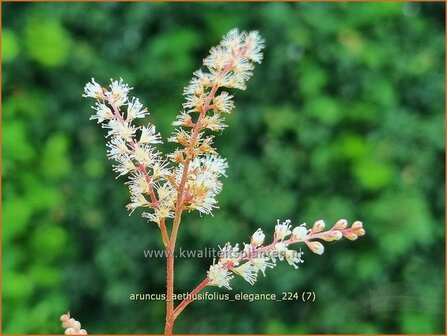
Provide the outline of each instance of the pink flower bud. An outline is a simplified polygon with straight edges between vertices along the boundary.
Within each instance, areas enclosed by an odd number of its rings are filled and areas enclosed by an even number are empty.
[[[351,228],[354,229],[363,228],[363,223],[360,221],[356,221],[352,224]]]
[[[75,329],[73,328],[67,328],[65,331],[65,335],[76,335],[77,333]]]
[[[319,220],[315,222],[312,228],[312,232],[315,233],[317,233],[323,231],[325,227],[325,222],[323,220]]]
[[[362,228],[356,230],[356,234],[359,236],[364,236],[365,234],[365,230]]]
[[[358,237],[358,235],[352,232],[347,232],[349,233],[345,233],[344,236],[348,239],[352,241],[356,240]]]
[[[75,324],[74,322],[73,326],[76,330],[80,330],[81,328],[81,323],[79,321],[75,321]]]
[[[60,321],[63,322],[68,321],[70,317],[71,316],[67,313],[68,314],[64,314],[60,316]]]
[[[347,228],[348,222],[347,223],[346,219],[341,219],[339,220],[338,220],[332,229],[335,230],[342,230]]]
[[[343,236],[343,234],[339,231],[329,231],[325,233],[324,234],[321,238],[325,240],[326,241],[333,241],[341,239]]]
[[[308,229],[304,226],[297,226],[299,227],[295,227],[292,232],[292,237],[290,237],[294,240],[300,241],[304,240],[308,232]]]
[[[315,241],[311,242],[308,242],[307,244],[310,250],[315,253],[320,255],[323,254],[324,250],[324,246],[319,242]]]

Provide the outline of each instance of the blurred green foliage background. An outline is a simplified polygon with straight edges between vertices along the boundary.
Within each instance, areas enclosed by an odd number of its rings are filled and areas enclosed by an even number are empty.
[[[81,98],[83,86],[92,76],[105,86],[110,77],[123,77],[152,112],[150,119],[166,138],[172,130],[171,123],[182,106],[182,90],[209,50],[230,28],[258,29],[267,41],[264,63],[258,66],[246,92],[235,92],[237,109],[228,119],[230,127],[219,138],[216,144],[231,166],[214,217],[185,216],[178,247],[196,249],[226,243],[246,241],[259,226],[271,235],[276,219],[291,219],[297,224],[323,218],[328,224],[342,218],[363,220],[368,234],[357,242],[342,241],[327,245],[323,257],[305,253],[305,262],[300,270],[281,264],[253,287],[238,278],[233,281],[234,292],[269,293],[316,291],[317,302],[229,302],[203,301],[192,304],[178,319],[176,333],[444,333],[444,203],[444,137],[445,46],[444,3],[3,3],[2,62],[3,103],[2,108],[3,209],[2,216],[3,333],[61,333],[58,317],[68,309],[92,333],[162,333],[165,302],[130,302],[130,293],[162,293],[165,287],[164,259],[144,259],[142,249],[161,249],[158,231],[136,213],[129,217],[124,207],[129,198],[123,179],[116,180],[105,154],[104,131],[89,120],[91,102]],[[212,259],[178,259],[175,284],[178,292],[190,291],[203,277]]]

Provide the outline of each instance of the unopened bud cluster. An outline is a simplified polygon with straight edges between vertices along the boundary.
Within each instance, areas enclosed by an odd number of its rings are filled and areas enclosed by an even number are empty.
[[[243,243],[244,247],[240,249],[237,243],[234,247],[228,242],[221,250],[221,256],[218,262],[211,266],[207,274],[209,281],[208,285],[223,287],[230,289],[230,281],[234,278],[234,274],[240,276],[251,284],[255,283],[260,271],[265,277],[267,268],[272,268],[276,266],[276,260],[285,260],[290,265],[297,269],[299,264],[304,262],[302,258],[303,252],[288,248],[291,244],[300,243],[304,243],[313,252],[320,255],[324,252],[324,246],[320,241],[330,241],[339,240],[344,237],[350,240],[354,240],[365,234],[361,221],[356,221],[348,228],[348,222],[344,219],[340,219],[330,230],[324,231],[326,223],[322,220],[317,220],[309,230],[305,223],[293,228],[290,220],[287,220],[282,223],[278,220],[274,230],[273,241],[267,245],[263,245],[266,236],[260,228],[252,236],[249,244]]]
[[[61,315],[60,320],[62,322],[62,326],[65,330],[65,335],[87,335],[87,331],[85,329],[81,329],[81,323],[73,318],[70,318],[70,313],[68,312],[65,314]]]

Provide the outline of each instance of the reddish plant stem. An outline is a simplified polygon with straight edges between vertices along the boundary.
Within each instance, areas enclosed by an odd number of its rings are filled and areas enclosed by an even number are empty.
[[[160,227],[161,232],[162,236],[163,244],[164,242],[165,250],[169,245],[169,237],[166,226],[165,222],[165,218],[161,218],[159,227]]]
[[[192,157],[192,153],[190,153],[183,164],[182,178],[181,179],[178,190],[177,201],[172,233],[171,234],[171,239],[174,243],[174,249],[178,231],[178,229],[181,219],[181,215],[183,211],[184,199],[184,190],[187,180],[188,175],[189,167]],[[217,92],[218,86],[214,85],[211,90],[207,98],[207,100],[201,111],[197,121],[194,126],[193,131],[190,142],[188,148],[189,151],[192,152],[196,144],[197,139],[199,134],[201,130],[201,122],[209,108],[211,100],[213,99],[216,92]]]
[[[183,163],[183,168],[181,180],[178,189],[176,205],[172,231],[169,241],[169,249],[170,253],[167,253],[167,297],[166,318],[165,335],[171,335],[175,318],[173,301],[167,301],[172,297],[174,290],[174,255],[177,236],[183,210],[184,210],[184,193],[187,180],[190,163],[193,157],[193,151],[202,127],[202,120],[211,107],[211,103],[216,93],[219,88],[219,84],[214,84],[211,89],[201,110],[198,118],[194,126],[192,135],[189,143],[187,149],[189,153]],[[233,64],[228,64],[222,72],[221,76],[225,76],[228,72],[232,70]]]
[[[165,335],[172,335],[173,328],[174,322],[174,313],[173,315],[174,307],[174,303],[173,299],[174,289],[174,256],[172,255],[173,251],[171,248],[172,244],[172,240],[169,241],[171,242],[166,248],[167,255],[166,272],[167,285],[166,294],[166,317],[165,332],[164,330]]]
[[[207,277],[193,290],[192,290],[187,299],[183,300],[175,309],[174,312],[174,319],[185,309],[188,304],[196,300],[194,297],[196,295],[203,289],[212,281]]]
[[[184,198],[183,200],[184,189],[186,184],[189,167],[191,160],[191,156],[187,157],[183,165],[182,177],[179,185],[175,213],[173,223],[173,227],[169,241],[169,246],[167,249],[167,294],[166,317],[165,335],[172,335],[173,326],[175,318],[174,313],[174,303],[172,299],[174,291],[174,255],[177,235],[182,213],[184,209]],[[208,110],[210,103],[218,88],[216,84],[209,93],[206,104],[204,106],[194,127],[193,132],[188,148],[191,152],[195,145],[201,129],[201,121]]]

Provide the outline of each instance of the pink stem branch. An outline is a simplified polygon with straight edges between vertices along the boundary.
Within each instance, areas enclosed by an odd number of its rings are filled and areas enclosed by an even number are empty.
[[[212,280],[207,277],[193,290],[191,292],[185,300],[184,300],[175,308],[174,313],[174,319],[185,309],[187,305],[196,300],[195,296],[208,285],[211,281]]]

